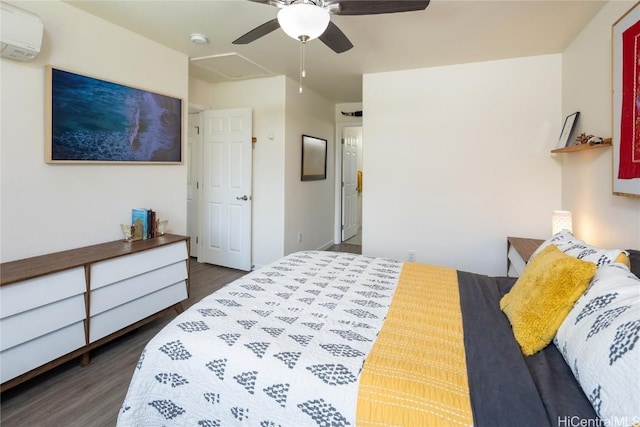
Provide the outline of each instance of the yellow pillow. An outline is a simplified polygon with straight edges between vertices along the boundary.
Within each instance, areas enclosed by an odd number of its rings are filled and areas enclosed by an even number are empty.
[[[614,263],[621,263],[625,264],[630,270],[631,267],[629,258],[625,252],[621,252],[620,255],[618,255],[614,261]]]
[[[509,293],[500,300],[500,308],[507,316],[511,324],[515,338],[525,355],[532,355],[547,346],[553,339],[560,325],[571,309],[576,301],[583,293],[589,284],[596,271],[596,265],[592,262],[580,260],[563,253],[554,245],[550,245],[539,253],[529,262]]]

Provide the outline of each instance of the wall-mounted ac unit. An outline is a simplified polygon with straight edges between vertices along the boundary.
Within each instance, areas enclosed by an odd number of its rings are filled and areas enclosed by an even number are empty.
[[[36,14],[12,5],[6,3],[0,2],[0,56],[20,61],[28,61],[34,59],[40,51],[43,37],[43,25],[40,19]]]

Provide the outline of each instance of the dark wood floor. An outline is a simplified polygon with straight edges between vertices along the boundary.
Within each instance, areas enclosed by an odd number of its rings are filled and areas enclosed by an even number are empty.
[[[125,396],[132,373],[141,352],[147,342],[164,326],[176,316],[171,314],[148,324],[91,352],[91,362],[87,367],[81,368],[78,360],[73,360],[29,381],[2,393],[0,409],[0,426],[5,427],[47,427],[51,426],[80,427],[115,427],[118,412]],[[183,305],[187,308],[207,295],[245,274],[245,272],[212,265],[199,263],[192,259],[190,272],[191,276],[191,295]],[[348,244],[335,245],[327,250],[361,253],[361,246]]]

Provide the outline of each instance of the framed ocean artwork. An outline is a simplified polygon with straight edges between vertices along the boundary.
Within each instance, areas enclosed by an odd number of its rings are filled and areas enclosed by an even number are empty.
[[[117,163],[140,164],[182,164],[182,99],[156,93],[47,66],[46,71],[46,89],[45,162],[50,163]]]

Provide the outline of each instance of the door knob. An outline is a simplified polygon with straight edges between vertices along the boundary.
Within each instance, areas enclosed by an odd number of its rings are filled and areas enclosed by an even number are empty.
[[[250,199],[249,198],[247,195],[245,195],[241,197],[236,197],[237,200],[242,200],[246,201]]]

